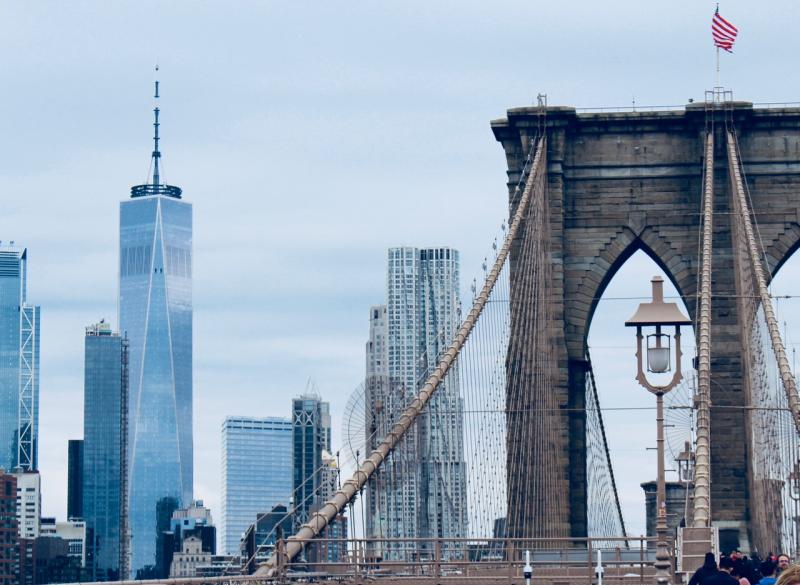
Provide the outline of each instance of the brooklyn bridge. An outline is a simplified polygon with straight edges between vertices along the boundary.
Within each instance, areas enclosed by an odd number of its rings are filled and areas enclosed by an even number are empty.
[[[446,338],[408,400],[397,399],[377,422],[369,399],[364,402],[364,451],[356,458],[356,470],[295,535],[271,535],[275,545],[257,547],[245,564],[247,573],[160,581],[174,583],[284,582],[311,578],[349,581],[496,583],[600,583],[675,582],[701,564],[704,552],[736,548],[748,552],[795,551],[798,535],[800,402],[769,288],[772,278],[800,244],[800,105],[759,105],[736,100],[719,88],[685,107],[590,112],[547,104],[543,95],[537,105],[514,108],[490,125],[507,158],[509,215],[494,243],[489,235],[483,282],[475,281],[472,302],[454,336]],[[614,471],[615,451],[609,445],[587,340],[603,292],[622,265],[638,250],[650,257],[678,292],[682,305],[665,300],[661,278],[653,278],[653,299],[631,304],[631,349],[638,343],[638,382],[653,394],[653,433],[659,448],[658,484],[654,496],[655,537],[634,537],[626,532]],[[457,377],[463,403],[469,532],[464,538],[399,539],[367,534],[341,541],[324,535],[327,524],[381,496],[382,474],[401,467],[405,441],[413,441],[420,426],[449,414],[444,403],[437,402],[437,389]],[[668,450],[681,463],[686,505],[677,518],[666,502],[664,459]],[[679,412],[692,421],[688,440],[675,447],[664,435],[664,423]],[[346,550],[337,562],[306,554],[310,547]],[[394,384],[391,379],[367,379],[365,393]],[[681,334],[693,332],[697,347],[681,351]],[[637,363],[631,359],[631,378],[637,375]],[[461,505],[446,499],[439,506]]]

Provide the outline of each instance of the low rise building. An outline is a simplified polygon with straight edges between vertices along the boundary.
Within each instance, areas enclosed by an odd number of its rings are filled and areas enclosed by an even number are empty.
[[[202,540],[196,536],[189,536],[183,539],[181,551],[174,553],[169,574],[170,578],[195,577],[197,573],[197,567],[211,564],[212,554],[203,551],[203,547]]]

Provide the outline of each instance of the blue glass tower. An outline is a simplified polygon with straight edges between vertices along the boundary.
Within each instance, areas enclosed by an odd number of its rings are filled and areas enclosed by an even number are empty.
[[[290,505],[292,493],[292,421],[280,418],[225,417],[222,427],[222,502],[220,549],[223,554],[236,554],[239,550],[240,540],[251,524],[255,523],[260,514],[270,512],[277,504]]]
[[[130,384],[129,404],[129,517],[131,536],[131,576],[146,575],[156,562],[157,510],[160,501],[170,499],[187,504],[192,500],[193,481],[192,408],[192,206],[181,199],[181,189],[161,182],[160,166],[158,106],[154,110],[155,146],[152,156],[152,182],[131,188],[131,199],[121,203],[120,216],[119,318],[121,331],[128,336]],[[157,81],[155,97],[159,98]]]
[[[120,566],[126,562],[127,539],[125,534],[126,504],[125,498],[127,445],[126,440],[128,402],[128,344],[126,339],[112,332],[110,325],[102,322],[86,328],[84,380],[84,418],[82,515],[87,525],[87,549],[91,562],[88,566],[92,581],[115,580],[121,577]]]
[[[13,247],[13,241],[11,246],[0,246],[0,467],[10,470],[18,466],[26,470],[37,470],[38,450],[39,383],[39,325],[40,307],[27,305],[27,250]]]

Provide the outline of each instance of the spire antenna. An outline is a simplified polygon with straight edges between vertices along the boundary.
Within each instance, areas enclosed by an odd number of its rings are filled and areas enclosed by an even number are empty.
[[[159,82],[156,76],[155,85],[155,91],[154,98],[155,102],[154,113],[154,150],[152,154],[153,162],[153,186],[160,186],[160,160],[161,154],[159,148],[159,114],[160,110],[158,106],[159,92]],[[157,75],[159,68],[156,64],[155,69]]]
[[[153,124],[154,130],[154,148],[152,152],[151,164],[152,172],[152,181],[150,178],[149,173],[145,184],[136,185],[131,188],[131,197],[134,198],[152,196],[163,196],[181,199],[182,189],[179,187],[167,184],[161,180],[161,154],[159,145],[160,141],[159,131],[160,127],[159,117],[160,111],[159,105],[160,93],[160,83],[158,79],[159,66],[156,63],[155,68],[154,93],[154,120]]]

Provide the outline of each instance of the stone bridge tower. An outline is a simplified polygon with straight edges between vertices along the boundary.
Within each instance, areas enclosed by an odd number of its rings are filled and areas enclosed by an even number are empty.
[[[559,407],[551,414],[535,414],[529,422],[530,432],[509,431],[509,468],[516,471],[509,479],[509,536],[548,537],[578,537],[587,535],[586,430],[584,391],[588,368],[587,335],[598,300],[616,272],[637,249],[646,252],[673,282],[695,321],[704,135],[709,130],[715,132],[715,166],[712,342],[711,487],[712,519],[729,543],[735,538],[744,550],[750,548],[750,461],[742,356],[744,348],[737,305],[731,227],[732,198],[725,148],[725,123],[737,129],[743,166],[772,276],[800,243],[800,108],[761,109],[744,102],[729,102],[724,111],[706,111],[705,104],[692,104],[681,110],[614,113],[578,113],[572,108],[548,107],[544,119],[548,138],[546,192],[548,211],[547,231],[552,313],[547,322],[555,356],[555,382],[550,389]],[[506,152],[512,211],[516,205],[514,194],[531,138],[542,125],[542,108],[526,107],[508,110],[507,118],[492,122],[492,130]],[[509,400],[539,403],[543,390],[531,384],[514,394],[510,387],[525,383],[509,379]],[[526,260],[518,251],[512,258],[512,289],[524,274],[537,269],[530,257]],[[517,335],[512,335],[510,351],[526,341],[523,335],[535,310],[511,315],[517,322]],[[527,355],[525,367],[533,371],[541,367],[540,355]],[[519,476],[548,477],[549,481],[522,485]],[[536,434],[547,423],[559,431],[545,438]]]

